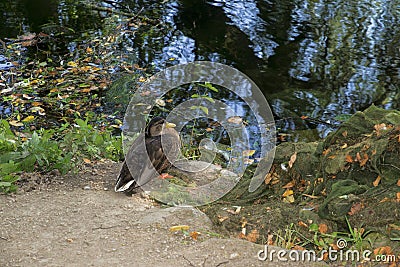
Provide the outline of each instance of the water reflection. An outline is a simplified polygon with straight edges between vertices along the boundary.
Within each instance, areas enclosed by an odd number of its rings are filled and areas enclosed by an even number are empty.
[[[124,36],[128,49],[122,51],[132,62],[144,67],[151,66],[156,71],[172,65],[200,60],[208,60],[232,65],[251,77],[263,91],[279,118],[290,118],[283,123],[287,129],[316,128],[323,137],[331,128],[324,124],[306,124],[294,119],[304,115],[332,122],[336,115],[350,114],[363,109],[372,103],[388,108],[399,108],[400,46],[400,0],[363,0],[359,1],[323,0],[222,0],[199,1],[181,0],[159,1],[134,0],[122,1],[102,1],[98,0],[96,4],[142,15],[160,22],[156,25],[152,24],[130,27],[133,34]],[[27,7],[33,3],[43,8],[45,1],[39,0],[32,1],[22,0],[13,2],[0,0],[4,19],[0,23],[0,37],[14,37],[21,31],[41,31],[40,24],[51,23],[74,29],[77,37],[84,31],[91,30],[101,35],[102,20],[107,14],[80,7],[78,1],[51,0],[46,15]],[[68,38],[66,47],[73,47],[74,41]]]

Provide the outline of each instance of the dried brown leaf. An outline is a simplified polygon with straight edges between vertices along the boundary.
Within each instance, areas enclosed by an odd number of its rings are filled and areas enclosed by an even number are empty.
[[[290,158],[289,163],[288,161],[289,168],[292,168],[295,161],[296,161],[297,157],[297,152],[295,152]]]
[[[328,230],[328,226],[325,224],[322,223],[318,225],[318,229],[320,233],[325,234],[326,234]]]
[[[273,177],[272,172],[271,172],[267,173],[267,174],[264,179],[265,184],[267,184],[268,185],[271,181]]]
[[[360,162],[360,167],[362,167],[368,162],[369,158],[367,154],[365,153],[364,152],[363,158]]]
[[[358,202],[356,203],[354,203],[350,209],[351,210],[347,213],[351,216],[359,212],[364,206],[362,203]]]
[[[288,183],[281,188],[284,188],[286,189],[293,188],[295,184],[294,181],[292,181]]]
[[[373,186],[376,187],[378,186],[381,180],[381,178],[378,174],[378,176],[373,182]]]
[[[353,162],[352,156],[350,155],[346,155],[346,162],[351,163]]]
[[[259,237],[259,234],[257,230],[255,229],[254,229],[247,235],[246,239],[251,242],[255,243]]]
[[[298,221],[298,226],[305,227],[303,228],[308,228],[308,225],[302,221]]]
[[[392,251],[391,247],[387,246],[381,246],[383,247],[379,247],[375,249],[374,249],[373,253],[376,255],[389,255],[393,254]]]
[[[190,236],[193,240],[197,240],[197,239],[200,234],[200,233],[196,231],[191,231],[193,232],[190,232],[189,236],[190,234]]]

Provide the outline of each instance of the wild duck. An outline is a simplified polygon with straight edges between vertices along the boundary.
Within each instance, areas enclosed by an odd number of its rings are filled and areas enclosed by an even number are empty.
[[[117,179],[115,187],[115,192],[124,192],[129,194],[133,193],[135,189],[145,184],[156,175],[160,174],[171,166],[173,161],[176,159],[180,150],[180,140],[179,133],[174,129],[175,124],[167,122],[166,120],[160,117],[154,117],[149,123],[144,132],[134,141],[129,150],[124,161]],[[154,173],[154,168],[158,172]]]

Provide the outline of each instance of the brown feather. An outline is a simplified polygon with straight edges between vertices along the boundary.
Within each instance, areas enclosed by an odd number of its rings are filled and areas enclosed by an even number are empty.
[[[150,180],[170,167],[177,158],[180,151],[180,140],[178,132],[175,129],[171,128],[160,127],[160,123],[164,124],[165,120],[158,118],[156,118],[151,121],[146,129],[145,133],[142,134],[134,141],[127,154],[124,162],[119,173],[115,187],[115,191],[122,191],[127,193],[131,193],[137,188],[149,182]],[[155,171],[151,171],[151,163],[154,167]],[[147,154],[143,153],[146,148]],[[156,136],[149,136],[150,133]],[[153,124],[151,123],[157,121]]]

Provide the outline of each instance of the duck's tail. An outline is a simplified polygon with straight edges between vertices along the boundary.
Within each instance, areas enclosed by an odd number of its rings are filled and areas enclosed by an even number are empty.
[[[133,178],[125,161],[124,162],[118,175],[117,180],[115,186],[115,192],[126,192],[132,190],[132,189],[138,187],[136,186],[136,182]]]

